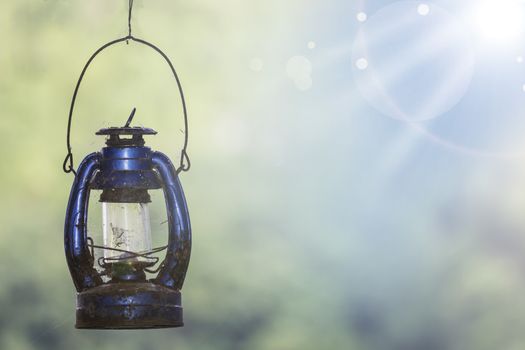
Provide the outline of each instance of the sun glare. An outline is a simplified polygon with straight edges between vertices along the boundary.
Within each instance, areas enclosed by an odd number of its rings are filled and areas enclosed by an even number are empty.
[[[524,32],[524,26],[523,22],[525,19],[523,1],[517,0],[508,0],[498,1],[488,0],[475,5],[473,16],[473,21],[478,33],[482,39],[498,44],[504,44],[513,43],[519,40],[522,36]]]

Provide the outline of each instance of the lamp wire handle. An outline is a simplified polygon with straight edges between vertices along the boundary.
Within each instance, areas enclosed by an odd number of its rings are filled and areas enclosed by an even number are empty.
[[[133,0],[129,0],[128,31],[128,35],[124,37],[106,43],[93,53],[83,68],[74,90],[69,111],[67,131],[66,141],[67,149],[67,154],[63,163],[63,171],[66,173],[72,173],[76,176],[76,172],[74,168],[74,160],[71,143],[71,132],[73,115],[76,101],[82,81],[88,69],[94,60],[101,52],[110,47],[124,41],[129,44],[129,40],[133,41],[151,48],[161,55],[169,66],[176,81],[180,96],[182,105],[184,122],[184,143],[181,151],[179,167],[176,170],[177,174],[189,171],[191,167],[191,162],[187,151],[189,140],[189,131],[187,107],[181,82],[174,66],[168,56],[159,48],[153,44],[145,40],[134,37],[131,31],[131,22],[132,16]],[[133,117],[134,110],[130,119]]]

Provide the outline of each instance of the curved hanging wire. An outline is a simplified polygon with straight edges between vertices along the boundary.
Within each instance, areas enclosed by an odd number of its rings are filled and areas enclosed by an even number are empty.
[[[180,162],[176,171],[178,175],[182,171],[186,172],[190,170],[191,166],[191,162],[187,151],[189,140],[189,131],[187,107],[181,82],[174,66],[168,56],[159,48],[153,44],[145,40],[137,38],[132,35],[132,18],[133,0],[129,0],[128,27],[128,35],[124,37],[106,43],[93,53],[83,68],[74,90],[69,111],[67,131],[66,141],[67,149],[67,154],[63,163],[63,171],[66,173],[73,173],[76,177],[76,172],[74,168],[74,158],[71,143],[71,134],[73,114],[76,101],[82,81],[88,69],[93,61],[101,52],[110,47],[124,41],[129,44],[129,40],[136,42],[151,48],[161,55],[169,66],[176,81],[178,88],[182,104],[184,123],[184,143],[180,155]]]

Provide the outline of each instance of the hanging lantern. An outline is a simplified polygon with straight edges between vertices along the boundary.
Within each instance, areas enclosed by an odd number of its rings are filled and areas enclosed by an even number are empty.
[[[125,329],[178,327],[183,325],[181,290],[189,263],[191,244],[190,220],[184,195],[178,176],[181,171],[187,171],[190,165],[186,150],[188,140],[186,107],[180,82],[173,66],[166,55],[154,45],[131,36],[131,25],[129,35],[106,44],[93,55],[84,68],[76,87],[70,109],[67,140],[68,154],[64,163],[64,171],[75,174],[66,214],[64,243],[68,266],[77,292],[76,328]],[[113,127],[100,130],[96,134],[106,136],[106,146],[101,151],[90,154],[82,162],[77,171],[74,170],[70,139],[72,116],[77,95],[83,77],[94,58],[107,47],[130,40],[152,48],[162,55],[171,68],[178,85],[183,104],[185,125],[185,140],[179,168],[175,168],[167,156],[146,146],[144,137],[157,134],[151,129],[131,126],[134,110],[124,127]],[[152,248],[152,242],[149,209],[150,191],[162,190],[165,198],[169,232],[168,243],[165,247]],[[92,190],[101,190],[100,200],[102,216],[103,245],[96,245],[87,232],[89,198]],[[99,259],[95,259],[94,249],[100,249],[104,252]],[[166,249],[165,257],[162,261],[154,255]]]

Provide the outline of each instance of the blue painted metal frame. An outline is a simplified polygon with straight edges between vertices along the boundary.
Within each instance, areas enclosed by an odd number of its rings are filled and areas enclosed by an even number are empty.
[[[87,245],[87,228],[89,196],[90,190],[89,188],[92,177],[99,168],[101,156],[99,153],[92,153],[84,159],[80,165],[72,187],[66,214],[64,242],[67,262],[73,281],[78,292],[92,288],[102,284],[102,280],[93,265],[93,259]]]
[[[168,245],[167,256],[163,266],[154,282],[176,290],[182,288],[189,263],[190,258],[192,237],[191,236],[191,227],[188,209],[183,190],[175,168],[167,156],[159,152],[154,152],[152,158],[153,165],[162,180],[168,216],[169,232],[170,232]]]
[[[81,292],[101,285],[103,282],[93,265],[93,260],[87,244],[87,231],[88,209],[90,189],[129,188],[163,189],[165,198],[169,228],[169,238],[166,258],[158,275],[151,282],[175,290],[181,290],[189,263],[191,248],[191,228],[189,214],[183,190],[175,168],[167,156],[159,152],[153,152],[147,147],[106,147],[99,153],[94,153],[86,157],[79,167],[78,172],[72,187],[66,216],[64,241],[66,256],[71,275],[77,290]]]

